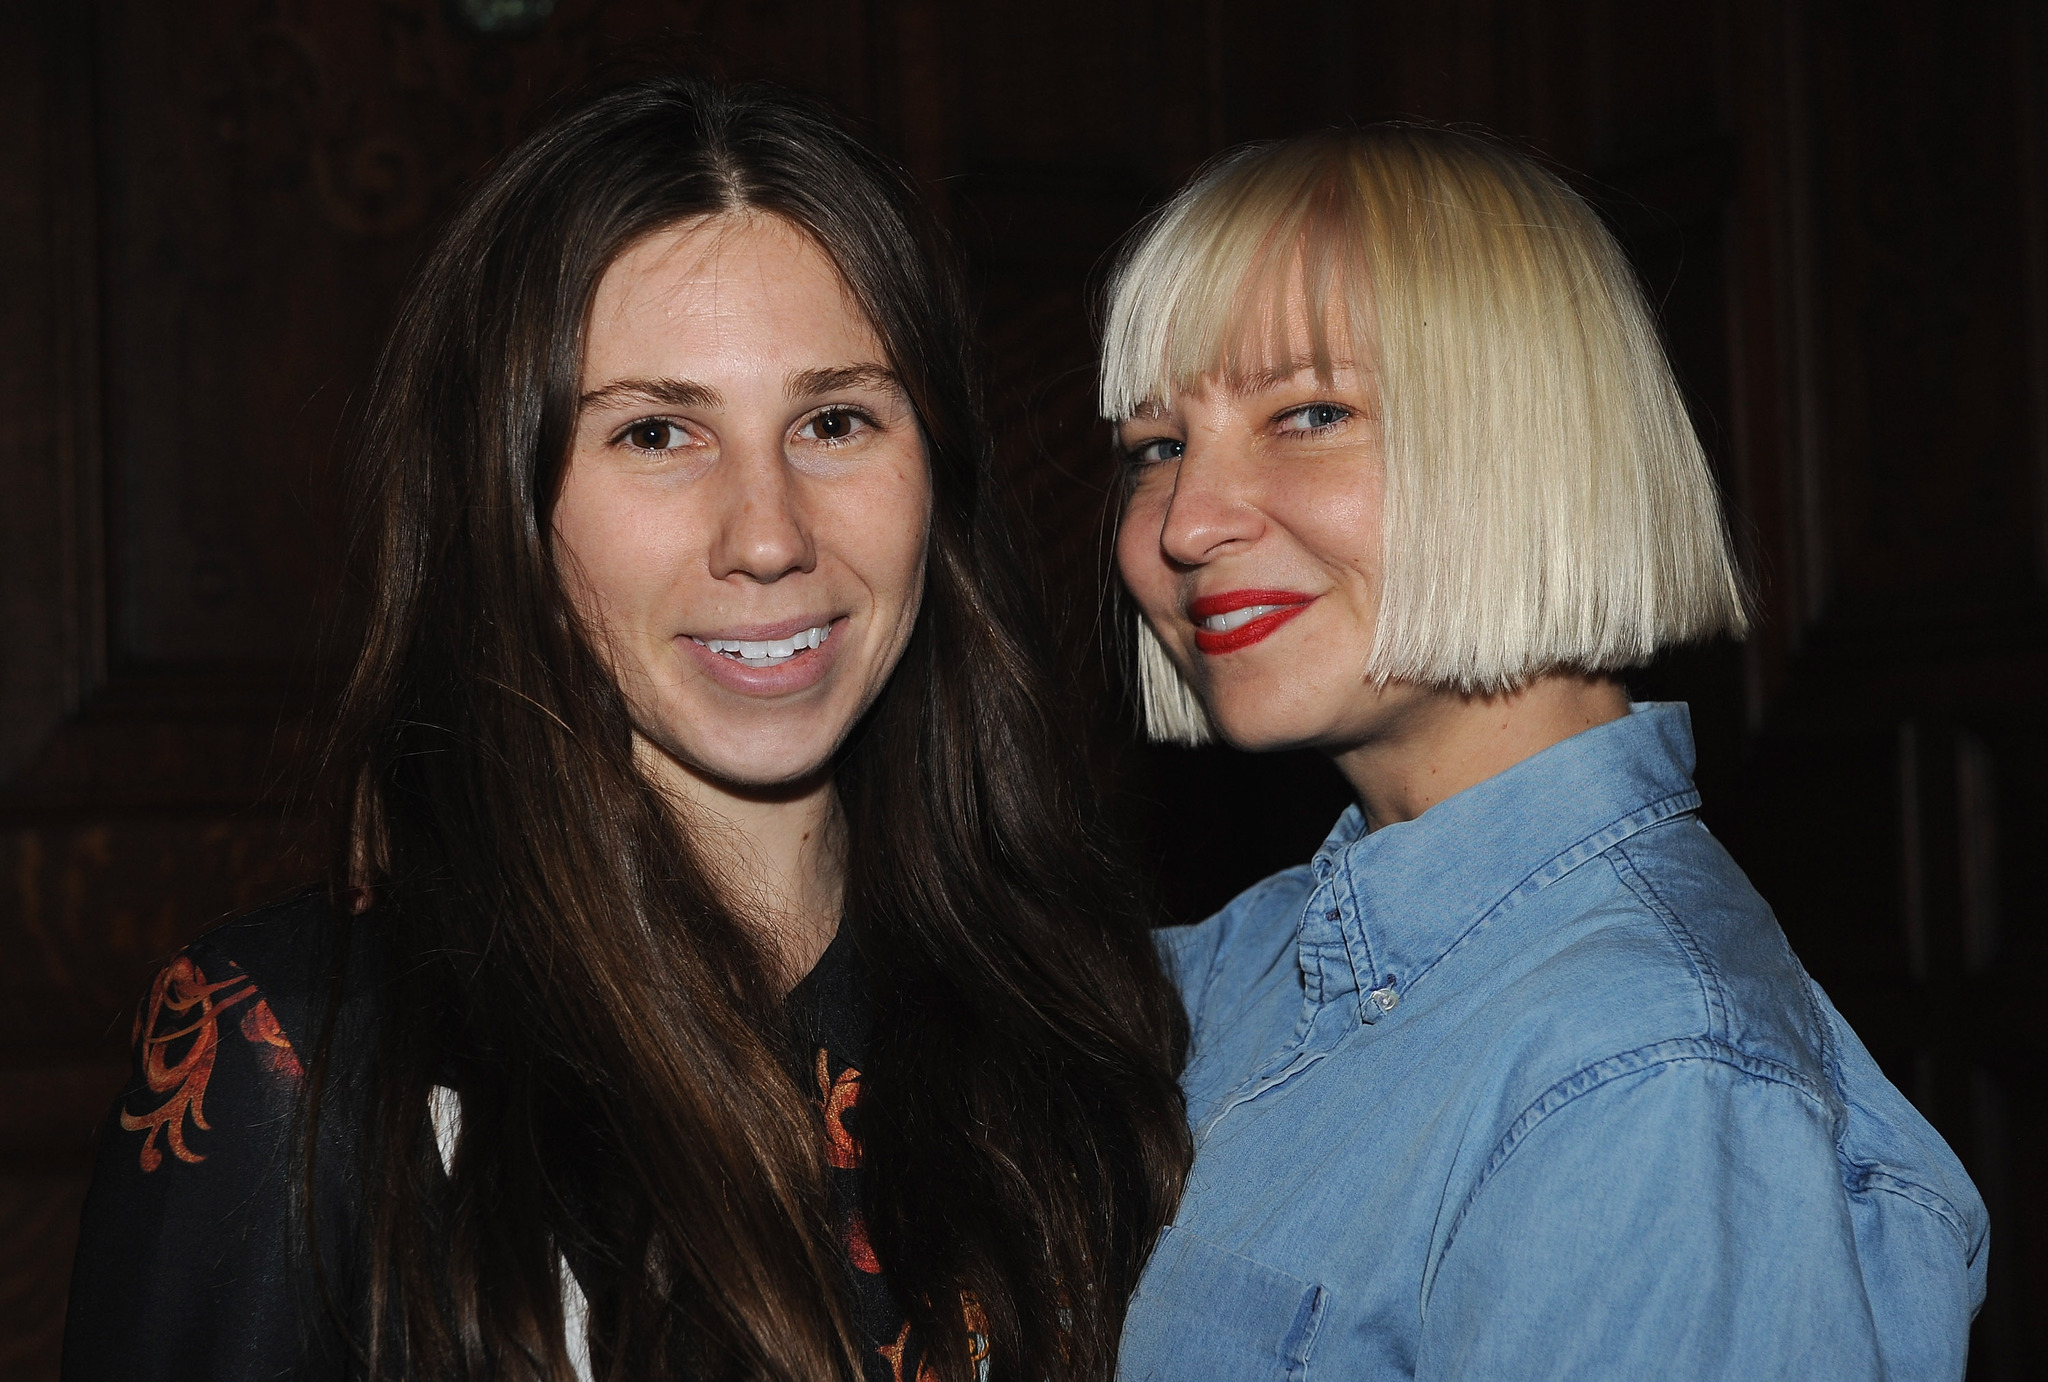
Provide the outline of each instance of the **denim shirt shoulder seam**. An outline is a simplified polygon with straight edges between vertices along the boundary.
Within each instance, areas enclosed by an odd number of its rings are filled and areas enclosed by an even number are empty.
[[[1852,1194],[1881,1193],[1903,1199],[1935,1214],[1953,1232],[1966,1253],[1972,1250],[1971,1236],[1964,1219],[1951,1200],[1934,1187],[1900,1175],[1878,1163],[1862,1160],[1852,1155],[1847,1145],[1849,1123],[1839,1067],[1839,1054],[1833,1028],[1822,1011],[1812,979],[1801,972],[1802,990],[1821,1045],[1822,1066],[1837,1113],[1834,1143],[1845,1188]]]
[[[1714,1040],[1725,1040],[1729,1028],[1726,996],[1722,978],[1689,928],[1638,865],[1624,841],[1617,841],[1605,854],[1619,881],[1662,923],[1686,958],[1699,984],[1709,1026],[1707,1035]]]
[[[1490,922],[1510,911],[1527,897],[1534,896],[1644,830],[1699,806],[1698,790],[1687,788],[1646,804],[1611,819],[1537,865],[1484,909],[1438,956],[1418,969],[1403,989],[1412,988]],[[1590,846],[1623,827],[1619,835],[1595,849]]]
[[[1953,1233],[1967,1257],[1973,1250],[1974,1245],[1963,1217],[1947,1197],[1930,1186],[1869,1164],[1845,1160],[1844,1169],[1854,1168],[1857,1176],[1845,1186],[1853,1194],[1886,1194],[1913,1204],[1931,1213]]]
[[[1848,1101],[1839,1065],[1839,1053],[1834,1031],[1821,1007],[1814,982],[1801,968],[1799,973],[1801,993],[1815,1030],[1823,1076],[1832,1097],[1836,1116],[1834,1141],[1839,1165],[1846,1185],[1868,1168],[1851,1156],[1847,1144],[1849,1121],[1847,1114]]]
[[[1552,1085],[1523,1108],[1496,1143],[1452,1217],[1440,1247],[1426,1269],[1423,1293],[1425,1307],[1439,1266],[1452,1250],[1465,1218],[1498,1171],[1533,1132],[1555,1114],[1614,1081],[1663,1066],[1691,1062],[1709,1062],[1730,1066],[1753,1078],[1785,1086],[1816,1103],[1833,1118],[1831,1102],[1809,1077],[1776,1061],[1739,1050],[1718,1039],[1697,1036],[1672,1038],[1617,1053],[1585,1066]]]

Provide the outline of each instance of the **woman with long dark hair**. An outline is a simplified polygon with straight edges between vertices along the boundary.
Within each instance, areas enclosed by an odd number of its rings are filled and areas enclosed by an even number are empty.
[[[106,1127],[74,1279],[65,1371],[83,1377],[1108,1378],[1129,1292],[1176,1199],[1189,1152],[1175,1079],[1185,1022],[1152,954],[1140,891],[1109,855],[1057,710],[996,509],[961,296],[949,260],[897,174],[800,101],[668,79],[599,94],[524,141],[481,183],[421,269],[367,399],[356,463],[356,651],[328,757],[337,820],[332,885],[216,928],[161,973],[136,1021],[136,1074]]]

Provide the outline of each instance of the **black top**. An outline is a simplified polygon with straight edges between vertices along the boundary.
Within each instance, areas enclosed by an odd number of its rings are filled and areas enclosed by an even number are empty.
[[[811,971],[787,997],[785,1007],[803,1083],[814,1091],[822,1115],[833,1208],[846,1258],[850,1297],[864,1342],[866,1382],[912,1382],[920,1376],[920,1351],[869,1243],[861,1208],[859,1167],[862,1159],[860,1084],[872,1022],[872,1001],[857,951],[843,926]]]
[[[364,1337],[366,1226],[358,1163],[381,992],[371,925],[339,926],[324,893],[310,892],[223,925],[186,948],[158,974],[134,1020],[132,1076],[101,1132],[93,1181],[84,1207],[66,1328],[62,1375],[73,1380],[352,1378],[362,1373],[345,1340]],[[868,1382],[915,1382],[919,1353],[866,1238],[858,1187],[860,1067],[873,1011],[855,947],[842,935],[786,1001],[800,1078],[816,1095],[857,1322],[864,1334]],[[310,1270],[292,1147],[306,1062],[326,1013],[337,957],[344,965],[313,1198],[321,1271]]]

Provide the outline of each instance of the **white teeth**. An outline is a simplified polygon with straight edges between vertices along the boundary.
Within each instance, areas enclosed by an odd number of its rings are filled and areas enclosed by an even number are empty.
[[[799,652],[817,648],[829,637],[831,627],[827,624],[806,629],[785,639],[760,641],[713,638],[692,638],[712,652],[726,655],[758,666],[773,666],[789,660]]]
[[[1227,633],[1235,630],[1262,616],[1291,607],[1287,605],[1255,605],[1210,617],[1199,622],[1202,630],[1214,633]]]

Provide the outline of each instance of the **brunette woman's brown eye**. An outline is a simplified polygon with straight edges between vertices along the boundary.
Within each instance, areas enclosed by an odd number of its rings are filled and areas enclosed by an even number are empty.
[[[864,426],[874,426],[873,419],[862,412],[851,408],[836,408],[812,415],[799,430],[797,435],[807,440],[833,445],[848,441]]]
[[[630,425],[622,438],[626,444],[640,450],[657,451],[670,449],[681,442],[681,429],[671,422],[659,420],[647,420]]]

